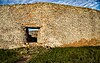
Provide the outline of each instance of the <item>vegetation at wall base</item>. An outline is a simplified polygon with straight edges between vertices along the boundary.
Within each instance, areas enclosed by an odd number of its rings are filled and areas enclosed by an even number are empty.
[[[0,63],[13,63],[19,59],[21,58],[21,56],[13,50],[4,49],[0,49]]]
[[[21,47],[23,48],[10,49],[0,49],[0,63],[16,63],[22,61],[20,60],[26,57],[33,56],[34,56],[34,57],[38,55],[39,54],[46,52],[48,49],[41,47]],[[30,59],[28,58],[24,61],[27,62],[27,59]]]
[[[59,47],[51,49],[49,51],[42,54],[40,54],[35,57],[33,56],[32,60],[31,58],[30,61],[27,63],[100,63],[100,46],[89,46],[91,47],[87,46],[89,47],[71,47],[59,48]]]
[[[100,63],[100,46],[86,46],[84,47],[65,47],[59,48],[61,47],[51,48],[35,47],[24,48],[12,49],[8,50],[10,49],[0,49],[0,63],[15,63],[20,60],[23,56],[29,56],[29,54],[31,59],[28,61],[25,62],[28,63]]]

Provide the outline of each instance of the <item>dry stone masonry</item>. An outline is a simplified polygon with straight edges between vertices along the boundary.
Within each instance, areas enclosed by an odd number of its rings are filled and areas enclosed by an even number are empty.
[[[37,43],[41,43],[43,47],[44,46],[48,46],[55,47],[61,46],[65,44],[71,44],[75,45],[75,43],[83,39],[87,40],[87,42],[92,39],[95,39],[96,43],[96,45],[100,45],[100,11],[95,10],[87,8],[76,7],[72,6],[68,6],[59,4],[47,3],[36,3],[32,4],[26,4],[20,5],[22,4],[16,5],[1,5],[0,8],[0,48],[12,48],[23,47],[25,43],[27,43],[26,37],[27,39],[26,27],[40,27],[37,38]],[[94,43],[92,41],[88,43],[88,46],[91,42]]]

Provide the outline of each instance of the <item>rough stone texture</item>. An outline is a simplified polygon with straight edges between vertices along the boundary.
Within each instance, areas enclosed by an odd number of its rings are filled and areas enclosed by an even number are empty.
[[[38,34],[38,43],[44,43],[46,47],[47,46],[56,47],[64,44],[68,44],[72,43],[76,41],[78,41],[84,38],[84,39],[89,40],[93,38],[96,38],[100,43],[100,11],[98,11],[86,8],[77,7],[61,5],[62,4],[45,3],[36,3],[34,4],[13,5],[10,5],[0,6],[0,44],[1,48],[9,48],[18,47],[22,47],[25,42],[27,42],[26,40],[26,36],[25,27],[41,27]]]

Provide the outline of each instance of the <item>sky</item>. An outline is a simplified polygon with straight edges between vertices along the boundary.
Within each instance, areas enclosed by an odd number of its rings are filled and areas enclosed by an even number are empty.
[[[26,4],[38,2],[48,2],[60,4],[69,5],[75,6],[86,7],[98,10],[100,10],[100,0],[0,0],[0,4],[3,5],[8,4],[12,5],[13,4]]]

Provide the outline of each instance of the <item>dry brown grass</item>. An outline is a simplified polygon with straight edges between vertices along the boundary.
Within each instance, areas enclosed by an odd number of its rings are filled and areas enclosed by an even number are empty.
[[[94,38],[89,40],[83,39],[82,39],[78,41],[73,42],[73,43],[68,44],[64,44],[60,47],[74,47],[87,46],[99,46],[100,45],[100,41],[98,41],[98,40]]]

